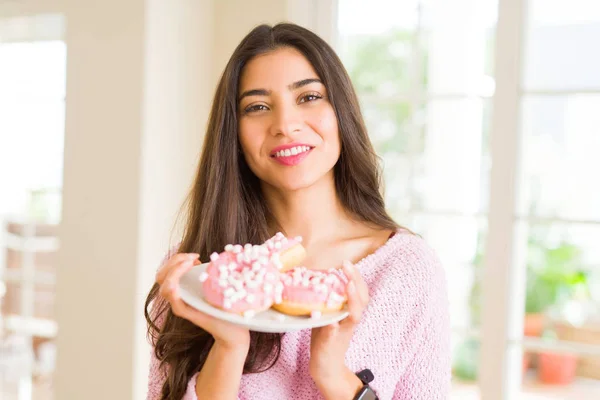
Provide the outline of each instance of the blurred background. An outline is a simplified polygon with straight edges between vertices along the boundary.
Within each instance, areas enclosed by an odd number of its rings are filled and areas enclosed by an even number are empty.
[[[257,0],[249,3],[235,0],[103,0],[0,0],[0,400],[144,399],[149,355],[142,309],[160,259],[177,234],[174,219],[194,171],[215,84],[236,43],[257,23],[290,20],[315,31],[335,47],[353,79],[372,140],[384,163],[387,205],[397,221],[422,235],[437,251],[447,271],[453,327],[453,399],[600,399],[600,169],[600,2],[584,0]]]

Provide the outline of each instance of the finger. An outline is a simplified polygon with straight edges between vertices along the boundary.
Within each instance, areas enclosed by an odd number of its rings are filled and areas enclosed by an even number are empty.
[[[343,266],[344,271],[350,280],[353,281],[356,286],[356,289],[360,297],[361,302],[365,305],[368,303],[368,297],[369,299],[368,291],[368,287],[362,276],[354,264],[349,261],[344,261]]]
[[[173,267],[165,278],[163,284],[170,288],[174,288],[178,287],[181,277],[193,267],[196,265],[196,260],[192,259],[190,259],[181,262]]]
[[[171,296],[170,301],[173,314],[177,316],[185,319],[189,321],[202,328],[210,326],[210,321],[211,317],[195,309],[187,304],[179,298],[179,296],[176,289]]]
[[[199,258],[199,254],[195,253],[179,253],[171,257],[167,262],[167,264],[176,264],[183,261],[190,260],[194,260]]]
[[[179,294],[179,285],[170,283],[172,278],[170,275],[162,286],[161,284],[160,293],[170,304],[172,311],[176,316],[184,318],[200,326],[205,326],[211,317],[186,304],[181,298]],[[183,263],[193,263],[193,261],[187,261]]]
[[[349,313],[349,320],[354,324],[358,323],[360,320],[365,306],[361,299],[354,281],[350,281],[347,286],[348,307]]]
[[[186,260],[195,256],[195,254],[183,253],[178,253],[167,260],[158,270],[155,278],[156,282],[161,283],[172,268],[176,265]]]
[[[369,299],[369,290],[367,285],[362,276],[358,282],[354,281],[357,285],[358,293],[360,297],[361,301],[366,308],[367,303],[368,305]]]
[[[354,280],[356,277],[357,272],[355,267],[354,267],[353,263],[347,260],[343,260],[342,267],[345,274],[349,280]]]
[[[168,271],[168,275],[160,282],[159,294],[171,303],[173,296],[177,291],[179,286],[179,281],[182,275],[192,267],[194,266],[194,262],[189,260],[187,261],[183,261],[175,265]]]
[[[198,260],[200,254],[192,253],[179,253],[170,258],[157,272],[155,280],[159,283],[161,283],[172,269],[182,262],[189,260]]]

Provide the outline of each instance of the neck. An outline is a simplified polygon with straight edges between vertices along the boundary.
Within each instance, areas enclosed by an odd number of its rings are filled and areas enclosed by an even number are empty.
[[[293,191],[284,191],[265,185],[263,190],[266,201],[272,213],[284,234],[289,237],[302,236],[305,246],[329,238],[337,236],[337,233],[352,224],[352,220],[344,209],[336,193],[333,176],[327,176],[309,187]]]

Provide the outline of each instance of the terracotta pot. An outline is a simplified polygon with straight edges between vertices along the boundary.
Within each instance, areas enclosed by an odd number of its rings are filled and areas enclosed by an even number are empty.
[[[561,385],[566,385],[571,383],[574,379],[577,367],[577,357],[574,355],[550,353],[540,353],[538,356],[538,377],[541,382],[546,384]]]
[[[524,336],[537,337],[541,336],[543,330],[545,325],[545,315],[542,313],[537,313],[533,314],[526,314],[524,324]]]

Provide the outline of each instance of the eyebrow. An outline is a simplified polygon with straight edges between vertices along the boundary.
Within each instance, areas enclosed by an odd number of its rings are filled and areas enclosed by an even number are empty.
[[[242,93],[237,100],[240,101],[245,97],[252,96],[267,96],[271,94],[271,90],[261,89],[252,89]],[[293,83],[287,86],[289,90],[295,90],[309,84],[317,82],[322,84],[322,80],[315,78],[307,78],[309,79],[304,79]]]
[[[305,79],[294,83],[290,85],[288,85],[289,90],[294,90],[307,85],[311,83],[316,83],[314,82],[320,83],[322,84],[321,80],[316,78],[308,78],[310,79]]]

